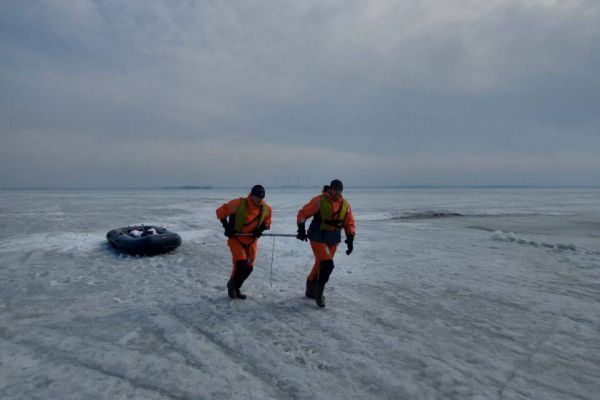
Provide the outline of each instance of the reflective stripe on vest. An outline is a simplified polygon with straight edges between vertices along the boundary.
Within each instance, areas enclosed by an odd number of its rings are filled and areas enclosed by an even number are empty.
[[[246,223],[247,199],[245,198],[240,198],[240,203],[236,211],[235,216],[235,231],[240,233],[242,228],[251,224],[258,218],[258,224],[255,226],[259,227],[264,221],[267,215],[268,211],[267,205],[263,203],[261,211],[258,216],[258,217]]]
[[[333,204],[330,199],[326,196],[322,194],[320,201],[320,211],[321,221],[320,230],[329,230],[330,228],[341,229],[344,223],[348,208],[348,202],[344,199],[342,199],[342,204],[340,208],[337,213],[333,214]]]

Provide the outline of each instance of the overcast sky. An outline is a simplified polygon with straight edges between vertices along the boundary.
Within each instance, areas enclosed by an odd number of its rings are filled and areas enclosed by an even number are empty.
[[[600,0],[534,0],[258,1],[45,1],[1,0],[0,5],[0,187],[125,187],[193,185],[232,186],[298,184],[319,185],[337,176],[348,185],[600,185]]]

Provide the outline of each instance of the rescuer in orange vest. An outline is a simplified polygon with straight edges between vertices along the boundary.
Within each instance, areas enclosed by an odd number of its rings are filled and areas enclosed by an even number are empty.
[[[329,185],[324,187],[322,194],[315,197],[300,209],[297,216],[297,224],[298,228],[297,239],[304,241],[310,240],[310,244],[315,258],[315,262],[306,282],[306,297],[315,298],[317,306],[325,307],[323,294],[324,288],[334,267],[333,259],[338,245],[341,241],[341,228],[345,230],[347,249],[346,254],[350,255],[353,250],[353,244],[355,233],[355,222],[350,205],[347,200],[342,197],[343,183],[337,179],[333,179]],[[306,220],[312,217],[307,234],[305,226]]]
[[[251,190],[250,194],[245,198],[234,199],[224,204],[216,210],[217,217],[221,222],[225,230],[224,234],[228,237],[228,245],[232,254],[233,266],[230,278],[227,284],[229,298],[247,299],[240,291],[241,286],[252,272],[257,252],[257,241],[264,231],[270,229],[272,211],[270,206],[264,202],[265,190],[262,185],[254,185]]]

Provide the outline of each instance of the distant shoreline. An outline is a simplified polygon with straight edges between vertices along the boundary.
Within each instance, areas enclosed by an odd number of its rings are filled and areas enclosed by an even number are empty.
[[[386,190],[387,189],[407,189],[411,190],[420,189],[434,190],[443,189],[487,189],[491,190],[498,189],[600,189],[600,186],[545,186],[523,185],[483,185],[479,186],[471,185],[458,186],[432,185],[395,185],[393,186],[348,186],[346,190],[359,189]],[[204,186],[190,185],[182,186],[146,187],[103,187],[99,188],[85,187],[14,187],[0,188],[0,191],[33,191],[38,190],[42,191],[59,190],[71,191],[84,190],[188,190],[217,190],[240,189],[249,189],[245,186],[231,186],[215,187],[208,185]],[[276,186],[267,186],[270,190],[277,189],[295,189],[320,190],[321,186],[301,186],[280,185]]]

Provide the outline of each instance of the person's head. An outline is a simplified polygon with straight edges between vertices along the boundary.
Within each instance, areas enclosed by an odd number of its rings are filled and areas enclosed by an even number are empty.
[[[255,205],[259,205],[262,200],[264,199],[265,195],[265,190],[263,186],[261,185],[256,185],[254,186],[253,186],[250,193],[250,197],[253,202]]]
[[[341,196],[343,189],[343,185],[342,181],[338,179],[333,179],[329,185],[327,190],[329,194],[330,194],[332,198],[337,199]]]

